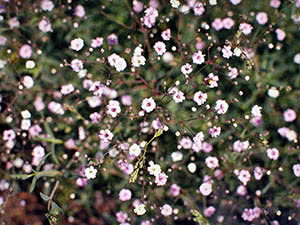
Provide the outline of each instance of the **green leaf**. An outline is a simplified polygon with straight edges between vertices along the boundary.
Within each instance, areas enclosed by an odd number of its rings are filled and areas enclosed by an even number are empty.
[[[30,193],[32,193],[35,188],[38,178],[35,176],[32,181],[32,183],[30,189]]]
[[[50,197],[46,195],[41,192],[40,193],[41,198],[45,201],[49,201]]]
[[[37,175],[36,175],[38,179],[41,177],[53,177],[57,176],[61,174],[61,172],[56,170],[45,170],[47,171],[42,171],[37,173]]]
[[[25,180],[35,175],[33,174],[13,174],[15,175],[11,175],[10,174],[11,178],[16,179],[20,179]]]

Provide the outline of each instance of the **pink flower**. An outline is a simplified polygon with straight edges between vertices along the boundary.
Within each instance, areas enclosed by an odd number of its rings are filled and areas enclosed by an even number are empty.
[[[103,40],[105,40],[101,37],[97,37],[96,39],[92,39],[91,47],[94,48],[101,47],[103,43]]]
[[[229,70],[228,75],[229,79],[235,79],[238,75],[238,69],[236,68],[229,68]]]
[[[32,49],[30,45],[26,44],[24,45],[20,48],[19,53],[20,57],[24,58],[26,59],[31,57],[32,55]]]
[[[79,5],[75,8],[74,15],[80,18],[83,18],[85,15],[85,10],[83,6],[81,5]]]
[[[117,115],[121,112],[121,108],[119,102],[115,100],[110,100],[109,103],[106,108],[107,108],[106,114],[107,113],[109,116],[110,114],[113,118],[117,117]]]
[[[204,182],[206,183],[201,184],[199,188],[200,191],[202,195],[207,196],[211,194],[212,192],[212,184],[208,182]]]
[[[237,5],[241,3],[241,0],[230,0],[230,1],[233,5]]]
[[[95,112],[91,114],[90,114],[89,118],[91,119],[92,123],[97,123],[101,121],[102,117],[99,113]]]
[[[271,0],[270,2],[270,6],[274,8],[279,8],[281,4],[281,1],[279,0]]]
[[[277,160],[279,158],[279,154],[280,154],[278,149],[274,148],[270,149],[269,147],[266,151],[269,158],[273,160]]]
[[[217,158],[215,157],[210,156],[206,158],[205,161],[206,164],[208,168],[213,169],[217,168],[218,166],[219,168],[219,162]]]
[[[184,149],[191,149],[192,147],[193,142],[192,141],[189,137],[184,137],[180,140],[180,144],[183,148]]]
[[[67,95],[74,91],[74,88],[72,84],[67,84],[69,85],[63,85],[61,88],[61,92],[63,95]]]
[[[16,136],[15,132],[11,129],[9,130],[5,130],[3,133],[3,137],[2,137],[4,141],[10,141],[14,140]]]
[[[242,215],[242,218],[246,221],[252,222],[254,219],[259,218],[261,213],[261,209],[257,207],[253,209],[245,209]]]
[[[131,191],[128,189],[122,189],[119,193],[119,200],[122,201],[127,201],[131,199],[132,195]]]
[[[163,42],[159,41],[157,42],[156,42],[154,46],[153,45],[155,52],[156,50],[157,55],[163,55],[166,51],[166,46]]]
[[[83,62],[81,60],[77,59],[73,59],[71,62],[71,69],[72,67],[73,71],[78,72],[82,69],[83,69]]]
[[[39,28],[42,32],[46,33],[50,31],[51,31],[51,24],[49,20],[50,19],[42,19],[39,23]]]
[[[210,206],[206,208],[205,207],[204,214],[206,217],[210,217],[214,214],[216,210],[213,206]]]
[[[7,41],[7,38],[1,35],[0,36],[0,46],[5,46]]]
[[[143,19],[144,19],[144,25],[149,28],[153,27],[155,25],[156,17],[158,16],[158,12],[155,8],[151,7],[150,7],[145,10],[145,15]]]
[[[105,142],[109,142],[113,139],[114,135],[109,129],[104,129],[106,130],[100,130],[100,131],[98,135],[98,136],[100,139],[101,140]]]
[[[170,29],[166,29],[166,30],[162,32],[161,37],[162,35],[163,40],[166,40],[167,41],[171,39],[171,30]]]
[[[168,176],[164,173],[162,172],[156,176],[155,177],[155,182],[157,185],[158,186],[164,186],[167,182],[167,180]]]
[[[285,39],[286,35],[286,34],[282,29],[278,28],[275,30],[275,31],[277,35],[277,39],[280,41],[283,41]]]
[[[292,121],[296,120],[297,116],[296,112],[292,109],[286,109],[288,110],[284,111],[283,116],[285,121],[288,122],[294,122]]]
[[[122,211],[120,211],[116,213],[117,221],[120,223],[125,223],[128,218],[128,214]]]
[[[241,23],[239,27],[239,30],[241,30],[243,34],[247,35],[250,34],[253,28],[250,24],[246,23]]]
[[[255,167],[254,172],[254,176],[256,180],[260,180],[262,177],[264,173],[264,170],[260,167]]]
[[[141,12],[143,10],[143,6],[144,6],[142,2],[134,0],[133,3],[133,10],[137,13]]]
[[[256,21],[261,25],[265,25],[268,21],[268,15],[264,12],[259,12],[256,16]]]
[[[234,26],[235,23],[234,20],[229,17],[226,17],[228,18],[224,18],[222,21],[223,25],[224,28],[229,30],[230,29]]]
[[[214,126],[214,127],[209,129],[209,133],[211,136],[212,137],[218,137],[220,135],[221,131],[221,127],[218,127]]]
[[[123,95],[121,98],[121,100],[122,104],[126,106],[130,106],[132,103],[132,97],[129,95]]]
[[[41,5],[42,10],[47,11],[52,11],[52,10],[54,7],[54,5],[52,1],[48,0],[42,0]]]
[[[152,112],[156,107],[156,104],[153,98],[152,97],[150,98],[145,98],[142,102],[141,108],[147,112],[148,113]]]
[[[166,204],[164,205],[160,208],[161,212],[162,215],[166,217],[171,215],[172,213],[172,207],[170,205]]]
[[[223,22],[221,18],[216,18],[212,23],[212,27],[217,31],[221,30],[222,28],[223,30],[224,24],[223,26]]]
[[[238,179],[245,185],[250,181],[251,177],[251,175],[249,171],[247,170],[241,170],[238,175]]]
[[[176,184],[172,184],[169,190],[172,196],[176,197],[180,195],[180,190],[181,190],[180,186],[179,186]]]

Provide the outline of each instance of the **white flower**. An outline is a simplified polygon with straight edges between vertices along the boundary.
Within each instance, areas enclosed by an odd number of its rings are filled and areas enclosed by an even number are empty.
[[[159,41],[158,42],[157,41],[153,47],[157,54],[158,55],[163,55],[166,51],[166,46],[163,42]]]
[[[80,78],[84,78],[85,77],[87,73],[87,69],[81,69],[78,73],[78,77]]]
[[[33,60],[30,60],[26,61],[25,65],[26,69],[33,69],[35,66],[35,62]]]
[[[177,151],[175,153],[174,151],[171,155],[171,159],[172,157],[173,162],[181,161],[183,158],[183,154],[181,152]]]
[[[194,163],[189,163],[187,167],[189,171],[189,172],[194,173],[195,173],[195,172],[197,168],[196,164]]]
[[[207,196],[211,194],[212,190],[212,184],[207,182],[202,184],[201,184],[200,188],[199,188],[202,195]]]
[[[71,69],[72,67],[73,71],[78,72],[82,69],[83,69],[83,63],[82,61],[78,59],[75,59],[71,61]]]
[[[202,54],[202,51],[197,51],[199,52],[195,52],[192,57],[193,61],[193,63],[200,65],[201,64],[205,62],[205,55]]]
[[[257,105],[256,105],[252,107],[251,112],[251,113],[253,117],[261,117],[262,116],[261,111],[262,107],[261,107]]]
[[[295,176],[300,177],[300,164],[296,164],[294,165],[293,166],[293,171],[295,175]]]
[[[129,154],[132,155],[136,156],[136,157],[140,155],[141,151],[141,149],[135,142],[129,149]]]
[[[148,113],[149,113],[155,109],[156,105],[156,104],[153,98],[152,97],[150,98],[145,98],[142,102],[141,108],[144,110]]]
[[[161,214],[165,216],[166,218],[166,216],[170,216],[172,213],[172,207],[170,205],[166,204],[162,206],[160,210],[161,210]]]
[[[144,56],[140,55],[134,55],[132,58],[132,66],[135,67],[139,67],[145,65],[146,59]]]
[[[158,176],[161,172],[161,168],[160,165],[152,163],[154,162],[152,161],[150,161],[149,164],[150,165],[147,169],[150,175]]]
[[[23,79],[23,85],[28,89],[32,88],[34,85],[34,83],[33,79],[29,76],[25,76]]]
[[[23,112],[22,110],[21,115],[23,119],[27,119],[31,118],[31,113],[27,110],[24,111]]]
[[[96,169],[92,166],[91,166],[85,169],[85,175],[87,179],[92,179],[96,178],[97,170],[98,169]]]
[[[140,203],[141,204],[136,205],[134,211],[137,215],[144,215],[146,212],[145,205]]]
[[[124,58],[119,57],[116,61],[115,66],[116,70],[119,72],[124,71],[127,66],[127,64]]]
[[[0,69],[3,69],[7,63],[5,60],[0,60]]]
[[[177,0],[170,0],[171,6],[174,8],[178,8],[180,6],[180,2]]]
[[[234,49],[234,51],[233,55],[238,56],[236,57],[240,57],[242,53],[241,49],[237,47]]]
[[[84,44],[84,42],[81,38],[77,38],[71,41],[71,49],[76,50],[74,51],[79,51],[83,48]]]
[[[27,119],[23,119],[21,122],[21,129],[24,130],[28,130],[30,128],[31,124],[31,120]]]
[[[275,88],[277,87],[271,87],[268,91],[268,95],[273,98],[277,98],[280,94],[280,91]]]
[[[212,5],[217,5],[217,0],[209,0],[209,4]]]
[[[199,105],[201,105],[205,103],[207,99],[207,94],[200,91],[199,91],[195,93],[194,96],[193,100]]]
[[[225,114],[227,111],[229,107],[229,106],[225,100],[217,100],[216,104],[215,109],[216,110],[218,114]]]

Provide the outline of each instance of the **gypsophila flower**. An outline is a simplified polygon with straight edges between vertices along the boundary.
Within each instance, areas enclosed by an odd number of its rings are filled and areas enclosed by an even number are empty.
[[[136,156],[136,157],[140,155],[141,151],[141,149],[135,142],[129,149],[129,154],[132,155]]]
[[[161,170],[160,165],[156,164],[155,165],[153,161],[150,161],[149,163],[149,167],[147,168],[147,172],[148,171],[150,175],[158,176],[161,172]]]
[[[225,114],[227,111],[229,107],[228,103],[224,100],[217,100],[216,103],[215,110],[216,110],[218,114]]]
[[[108,105],[106,106],[107,110],[106,112],[107,114],[112,116],[113,118],[117,117],[117,116],[121,111],[120,103],[118,101],[114,100],[110,100]]]
[[[181,67],[181,72],[186,75],[190,74],[193,70],[190,64],[188,63],[187,63]]]
[[[261,111],[262,107],[261,107],[257,105],[256,105],[252,107],[251,112],[251,113],[253,117],[261,117],[262,116]]]
[[[131,191],[128,189],[122,189],[119,193],[119,200],[122,201],[127,201],[131,199],[132,195]]]
[[[61,88],[61,92],[63,95],[67,95],[73,92],[74,90],[74,88],[72,84],[67,84],[69,85],[63,85]]]
[[[295,175],[295,176],[300,177],[300,164],[296,164],[294,165],[293,166],[293,171]]]
[[[146,212],[145,205],[141,203],[140,203],[136,205],[134,209],[134,211],[137,215],[141,216],[139,215],[144,215]]]
[[[246,23],[241,23],[239,26],[239,30],[241,30],[243,34],[247,35],[250,34],[253,28],[250,24]]]
[[[97,170],[98,169],[96,169],[92,166],[91,166],[85,169],[85,177],[88,179],[94,179],[96,178]]]
[[[162,39],[167,41],[171,39],[171,30],[169,29],[167,29],[161,33]]]
[[[181,5],[180,4],[179,0],[170,0],[171,5],[173,8],[177,8]]]
[[[164,204],[160,209],[162,215],[166,217],[172,215],[172,211],[173,211],[171,206],[167,204]]]
[[[172,161],[175,162],[181,161],[183,158],[183,154],[181,152],[175,151],[177,152],[173,152],[171,155]]]
[[[238,69],[236,68],[230,68],[228,74],[229,79],[233,79],[237,78],[238,74]]]
[[[267,13],[263,12],[259,12],[256,16],[256,21],[261,25],[265,25],[268,21],[268,17]]]
[[[219,167],[219,162],[217,158],[215,157],[210,156],[206,158],[205,161],[207,167],[211,169],[215,169],[215,168]]]
[[[238,175],[238,179],[245,185],[247,185],[247,184],[250,180],[251,179],[251,175],[249,171],[247,170],[241,170]]]
[[[218,137],[220,135],[221,131],[221,127],[218,127],[214,126],[214,127],[209,129],[209,133],[211,136],[212,137]]]
[[[106,130],[100,130],[99,134],[98,135],[99,139],[105,142],[109,142],[113,139],[114,135],[109,129],[104,129]]]
[[[158,42],[157,41],[153,47],[157,54],[158,55],[163,55],[166,51],[166,46],[163,42],[159,41]]]
[[[205,62],[205,55],[202,54],[202,51],[197,51],[199,52],[195,52],[192,57],[194,65],[195,64],[196,64],[200,65]]]
[[[83,63],[82,61],[78,59],[74,59],[73,61],[72,59],[70,66],[71,64],[71,69],[72,67],[73,71],[78,72],[82,69],[83,69]]]
[[[143,99],[141,106],[142,109],[144,110],[148,113],[152,112],[156,107],[156,104],[153,98],[151,97],[152,98],[147,98]]]
[[[195,102],[199,105],[201,105],[205,103],[207,99],[207,94],[200,91],[199,91],[195,93],[193,98],[194,102]]]
[[[224,46],[222,49],[222,53],[224,58],[229,59],[231,57],[232,57],[233,54],[231,50],[231,46]]]
[[[278,149],[276,148],[271,148],[273,149],[268,148],[266,151],[269,158],[273,160],[277,160],[279,158],[279,154],[280,154]]]
[[[247,149],[248,149],[249,145],[249,141],[246,141],[242,142],[239,140],[238,140],[234,142],[233,145],[233,150],[237,152],[241,152]]]
[[[218,86],[219,77],[214,75],[213,73],[210,73],[204,80],[207,84],[209,88],[219,87]]]
[[[206,183],[202,183],[199,188],[201,194],[205,196],[207,196],[211,194],[212,192],[212,184],[208,182],[204,182]]]
[[[167,180],[168,176],[164,173],[163,172],[159,173],[159,174],[155,176],[155,182],[157,185],[158,186],[164,186],[167,182]]]
[[[70,47],[72,50],[79,51],[84,47],[84,43],[83,39],[79,38],[77,38],[73,40],[72,39]]]
[[[292,109],[288,109],[284,111],[283,116],[285,121],[288,122],[292,122],[296,120],[297,116],[296,112]]]

